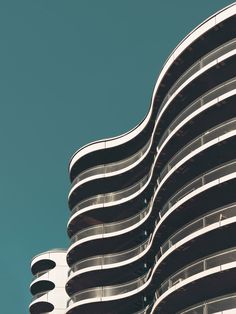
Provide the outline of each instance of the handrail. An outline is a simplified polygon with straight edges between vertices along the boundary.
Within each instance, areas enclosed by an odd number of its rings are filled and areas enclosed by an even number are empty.
[[[146,281],[148,277],[149,274],[149,270],[148,272],[138,278],[135,279],[125,283],[111,286],[107,286],[99,287],[92,288],[78,292],[75,294],[68,300],[67,307],[71,305],[71,303],[81,301],[92,297],[99,297],[99,298],[112,296],[120,294],[124,294],[134,290],[142,286]]]
[[[225,54],[234,49],[236,49],[236,40],[235,38],[223,44],[210,52],[201,58],[183,73],[183,74],[175,83],[168,92],[163,101],[159,109],[158,114],[170,98],[174,93],[183,83],[185,81],[198,71],[205,66],[218,58],[222,55]]]
[[[100,255],[87,258],[78,262],[71,266],[71,268],[69,271],[69,276],[73,272],[77,271],[77,270],[89,267],[110,264],[119,263],[117,262],[125,261],[136,256],[144,251],[149,245],[150,238],[152,237],[152,233],[142,244],[134,248],[117,253],[106,255]],[[224,164],[217,168],[205,173],[198,178],[192,181],[195,182],[201,181],[198,187],[202,186],[202,184],[206,184],[230,173],[233,171],[236,172],[236,160]],[[168,249],[165,249],[166,243],[164,243],[160,249],[156,256],[156,260],[160,259],[158,258]],[[229,215],[231,210],[235,211],[233,206],[233,209],[229,207],[229,209],[226,208],[227,215]],[[191,182],[185,186],[181,191],[186,187],[192,186]],[[205,223],[207,224],[207,219],[205,219]],[[202,180],[203,177],[206,180]],[[222,207],[222,213],[224,212]],[[182,198],[180,197],[178,200]],[[223,215],[221,219],[223,219]]]
[[[212,100],[222,95],[222,88],[226,92],[233,89],[231,88],[236,86],[236,77],[220,85],[206,93],[198,99],[191,103],[189,107],[185,110],[183,110],[180,114],[173,122],[163,135],[162,139],[160,141],[161,145],[168,136],[173,129],[173,124],[180,124],[177,120],[179,116],[188,115],[211,100]],[[127,196],[138,191],[140,182],[144,181],[149,179],[148,174],[138,182],[131,186],[122,190],[105,194],[101,194],[91,197],[80,202],[79,204],[75,205],[71,212],[71,216],[77,211],[92,205],[102,204],[105,202],[117,200],[116,196],[123,198]],[[124,197],[123,193],[127,194]],[[186,111],[189,113],[186,115]],[[143,185],[146,183],[142,183],[142,187]],[[132,193],[128,192],[132,191]],[[113,197],[114,195],[114,199],[112,199]],[[191,112],[190,111],[191,108]]]
[[[146,125],[146,119],[150,116],[151,112],[153,109],[153,103],[152,103],[149,111],[145,118],[144,117],[143,121],[138,124],[138,125],[128,132],[125,133],[119,136],[107,139],[96,141],[92,143],[86,145],[75,152],[71,158],[70,165],[70,170],[72,166],[71,164],[76,155],[84,149],[89,147],[90,146],[94,144],[95,145],[99,143],[105,143],[107,142],[116,140],[117,138],[121,138],[125,136],[130,134],[131,132],[136,130],[138,128],[143,124]],[[214,51],[217,49],[213,50]],[[155,89],[154,92],[155,94]],[[74,161],[73,164],[75,163]],[[95,149],[94,151],[96,151]],[[156,87],[155,88],[156,90]]]
[[[206,270],[222,265],[226,264],[233,261],[236,261],[236,248],[231,248],[216,254],[212,254],[191,264],[179,271],[172,275],[166,280],[161,284],[160,288],[156,290],[155,296],[158,298],[165,292],[172,287],[181,281]],[[143,286],[147,281],[151,272],[151,267],[145,274],[135,279],[125,283],[111,286],[96,287],[81,291],[76,293],[68,300],[67,307],[69,307],[73,303],[92,298],[100,298],[109,297],[125,294],[135,290]]]
[[[184,310],[179,311],[177,314],[191,314],[195,313],[194,310],[197,313],[212,313],[212,310],[223,313],[224,310],[230,310],[234,309],[236,313],[236,295],[234,292],[233,294],[227,295],[222,296],[199,303]]]
[[[193,66],[186,70],[174,84],[171,88],[166,96],[163,101],[159,109],[158,114],[164,106],[177,89],[188,79],[195,73],[208,64],[216,59],[222,55],[222,50],[224,54],[225,54],[233,49],[236,49],[236,38],[225,43],[213,50],[193,64]],[[137,152],[127,158],[123,159],[123,160],[101,165],[95,166],[85,170],[77,176],[72,182],[71,187],[72,187],[77,183],[82,180],[90,176],[94,175],[105,174],[110,172],[117,171],[121,169],[130,165],[141,158],[145,154],[149,147],[151,142],[152,135],[148,142]]]
[[[201,187],[206,184],[214,180],[212,178],[217,179],[219,174],[223,174],[225,175],[231,172],[231,170],[232,170],[236,171],[236,160],[232,160],[234,161],[223,163],[220,167],[216,167],[209,172],[206,172],[203,174],[194,179],[194,180],[190,181],[174,194],[165,204],[160,212],[160,217],[163,217],[170,208],[182,198],[196,189]]]
[[[159,289],[157,289],[156,294],[156,295],[158,299],[161,295],[174,286],[184,280],[199,273],[210,269],[231,262],[235,262],[236,260],[236,248],[231,248],[223,251],[212,254],[204,258],[202,258],[195,262],[190,264],[173,274],[167,279],[162,283]]]
[[[188,236],[201,229],[213,224],[214,223],[222,221],[225,219],[236,216],[236,203],[235,203],[224,206],[212,211],[208,214],[207,215],[203,215],[199,218],[184,226],[175,233],[168,238],[163,244],[160,249],[161,250],[161,254],[163,254],[179,241]]]
[[[233,118],[228,121],[222,123],[216,126],[205,132],[193,140],[185,146],[184,146],[182,150],[178,152],[172,158],[164,168],[160,174],[158,181],[160,182],[175,165],[185,156],[212,140],[226,133],[236,129],[236,118]],[[72,244],[80,239],[91,236],[101,234],[105,234],[111,232],[116,232],[132,226],[133,225],[137,224],[140,220],[144,219],[151,209],[150,208],[150,202],[149,205],[137,214],[127,219],[116,222],[109,223],[96,225],[82,230],[75,234],[71,239],[71,244]]]
[[[142,243],[137,246],[130,249],[115,253],[102,255],[93,256],[79,261],[71,266],[69,272],[68,271],[68,275],[69,277],[71,273],[84,268],[101,265],[105,265],[117,263],[127,260],[134,257],[141,253],[147,248],[149,244],[149,240],[151,236],[147,237]]]
[[[113,163],[99,165],[85,170],[82,172],[72,181],[71,186],[72,187],[77,183],[81,181],[82,180],[94,175],[105,174],[122,169],[129,166],[138,160],[146,153],[151,142],[151,137],[148,142],[137,152],[131,156],[129,156],[129,157],[116,162],[111,162]]]

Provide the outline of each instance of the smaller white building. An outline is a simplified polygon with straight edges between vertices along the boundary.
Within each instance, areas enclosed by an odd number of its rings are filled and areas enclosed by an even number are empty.
[[[29,310],[31,314],[47,313],[58,314],[64,314],[67,304],[68,296],[65,290],[65,285],[67,280],[68,272],[68,266],[66,260],[66,250],[62,249],[54,249],[49,251],[41,253],[33,258],[31,264],[31,270],[34,277],[32,282],[30,286],[30,290],[32,294],[32,302],[30,303]]]

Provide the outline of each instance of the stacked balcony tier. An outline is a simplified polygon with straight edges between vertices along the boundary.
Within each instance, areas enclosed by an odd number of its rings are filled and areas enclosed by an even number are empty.
[[[42,253],[34,257],[31,264],[31,270],[34,277],[32,282],[30,286],[30,290],[33,296],[32,301],[29,307],[30,314],[52,313],[53,314],[64,314],[67,305],[68,297],[65,290],[65,286],[67,278],[68,271],[68,267],[66,261],[66,250],[56,249],[46,252]]]
[[[235,310],[236,281],[231,279],[236,273],[236,193],[236,15],[236,5],[233,4],[212,16],[195,29],[181,42],[168,59],[161,72],[154,90],[149,112],[143,121],[135,128],[122,136],[90,144],[77,151],[72,158],[69,167],[71,182],[71,187],[68,200],[71,213],[68,223],[68,234],[71,241],[67,254],[69,269],[66,290],[70,298],[67,305],[66,314],[106,314],[195,313],[196,309],[204,310],[213,308],[217,311]]]

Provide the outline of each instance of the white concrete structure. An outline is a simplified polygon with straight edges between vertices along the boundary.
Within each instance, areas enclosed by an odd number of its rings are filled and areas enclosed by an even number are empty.
[[[31,266],[31,270],[34,277],[32,282],[30,288],[33,298],[29,308],[31,314],[49,313],[56,314],[64,314],[67,304],[68,297],[65,290],[65,286],[67,278],[68,272],[68,267],[66,261],[66,251],[61,249],[55,249],[40,254],[36,256],[32,259]]]

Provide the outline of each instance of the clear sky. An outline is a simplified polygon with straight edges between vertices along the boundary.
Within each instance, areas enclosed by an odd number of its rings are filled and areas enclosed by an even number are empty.
[[[77,148],[91,141],[120,134],[127,131],[141,121],[149,107],[152,92],[156,79],[165,60],[171,51],[185,35],[206,18],[219,9],[233,2],[224,0],[64,0],[0,0],[0,104],[1,108],[0,123],[0,143],[1,147],[0,178],[1,189],[0,198],[1,211],[0,230],[2,251],[0,260],[1,282],[1,314],[27,314],[30,297],[28,289],[31,280],[30,267],[30,260],[33,255],[50,248],[67,246],[66,225],[69,215],[67,204],[67,198],[69,183],[67,170],[70,157]]]

